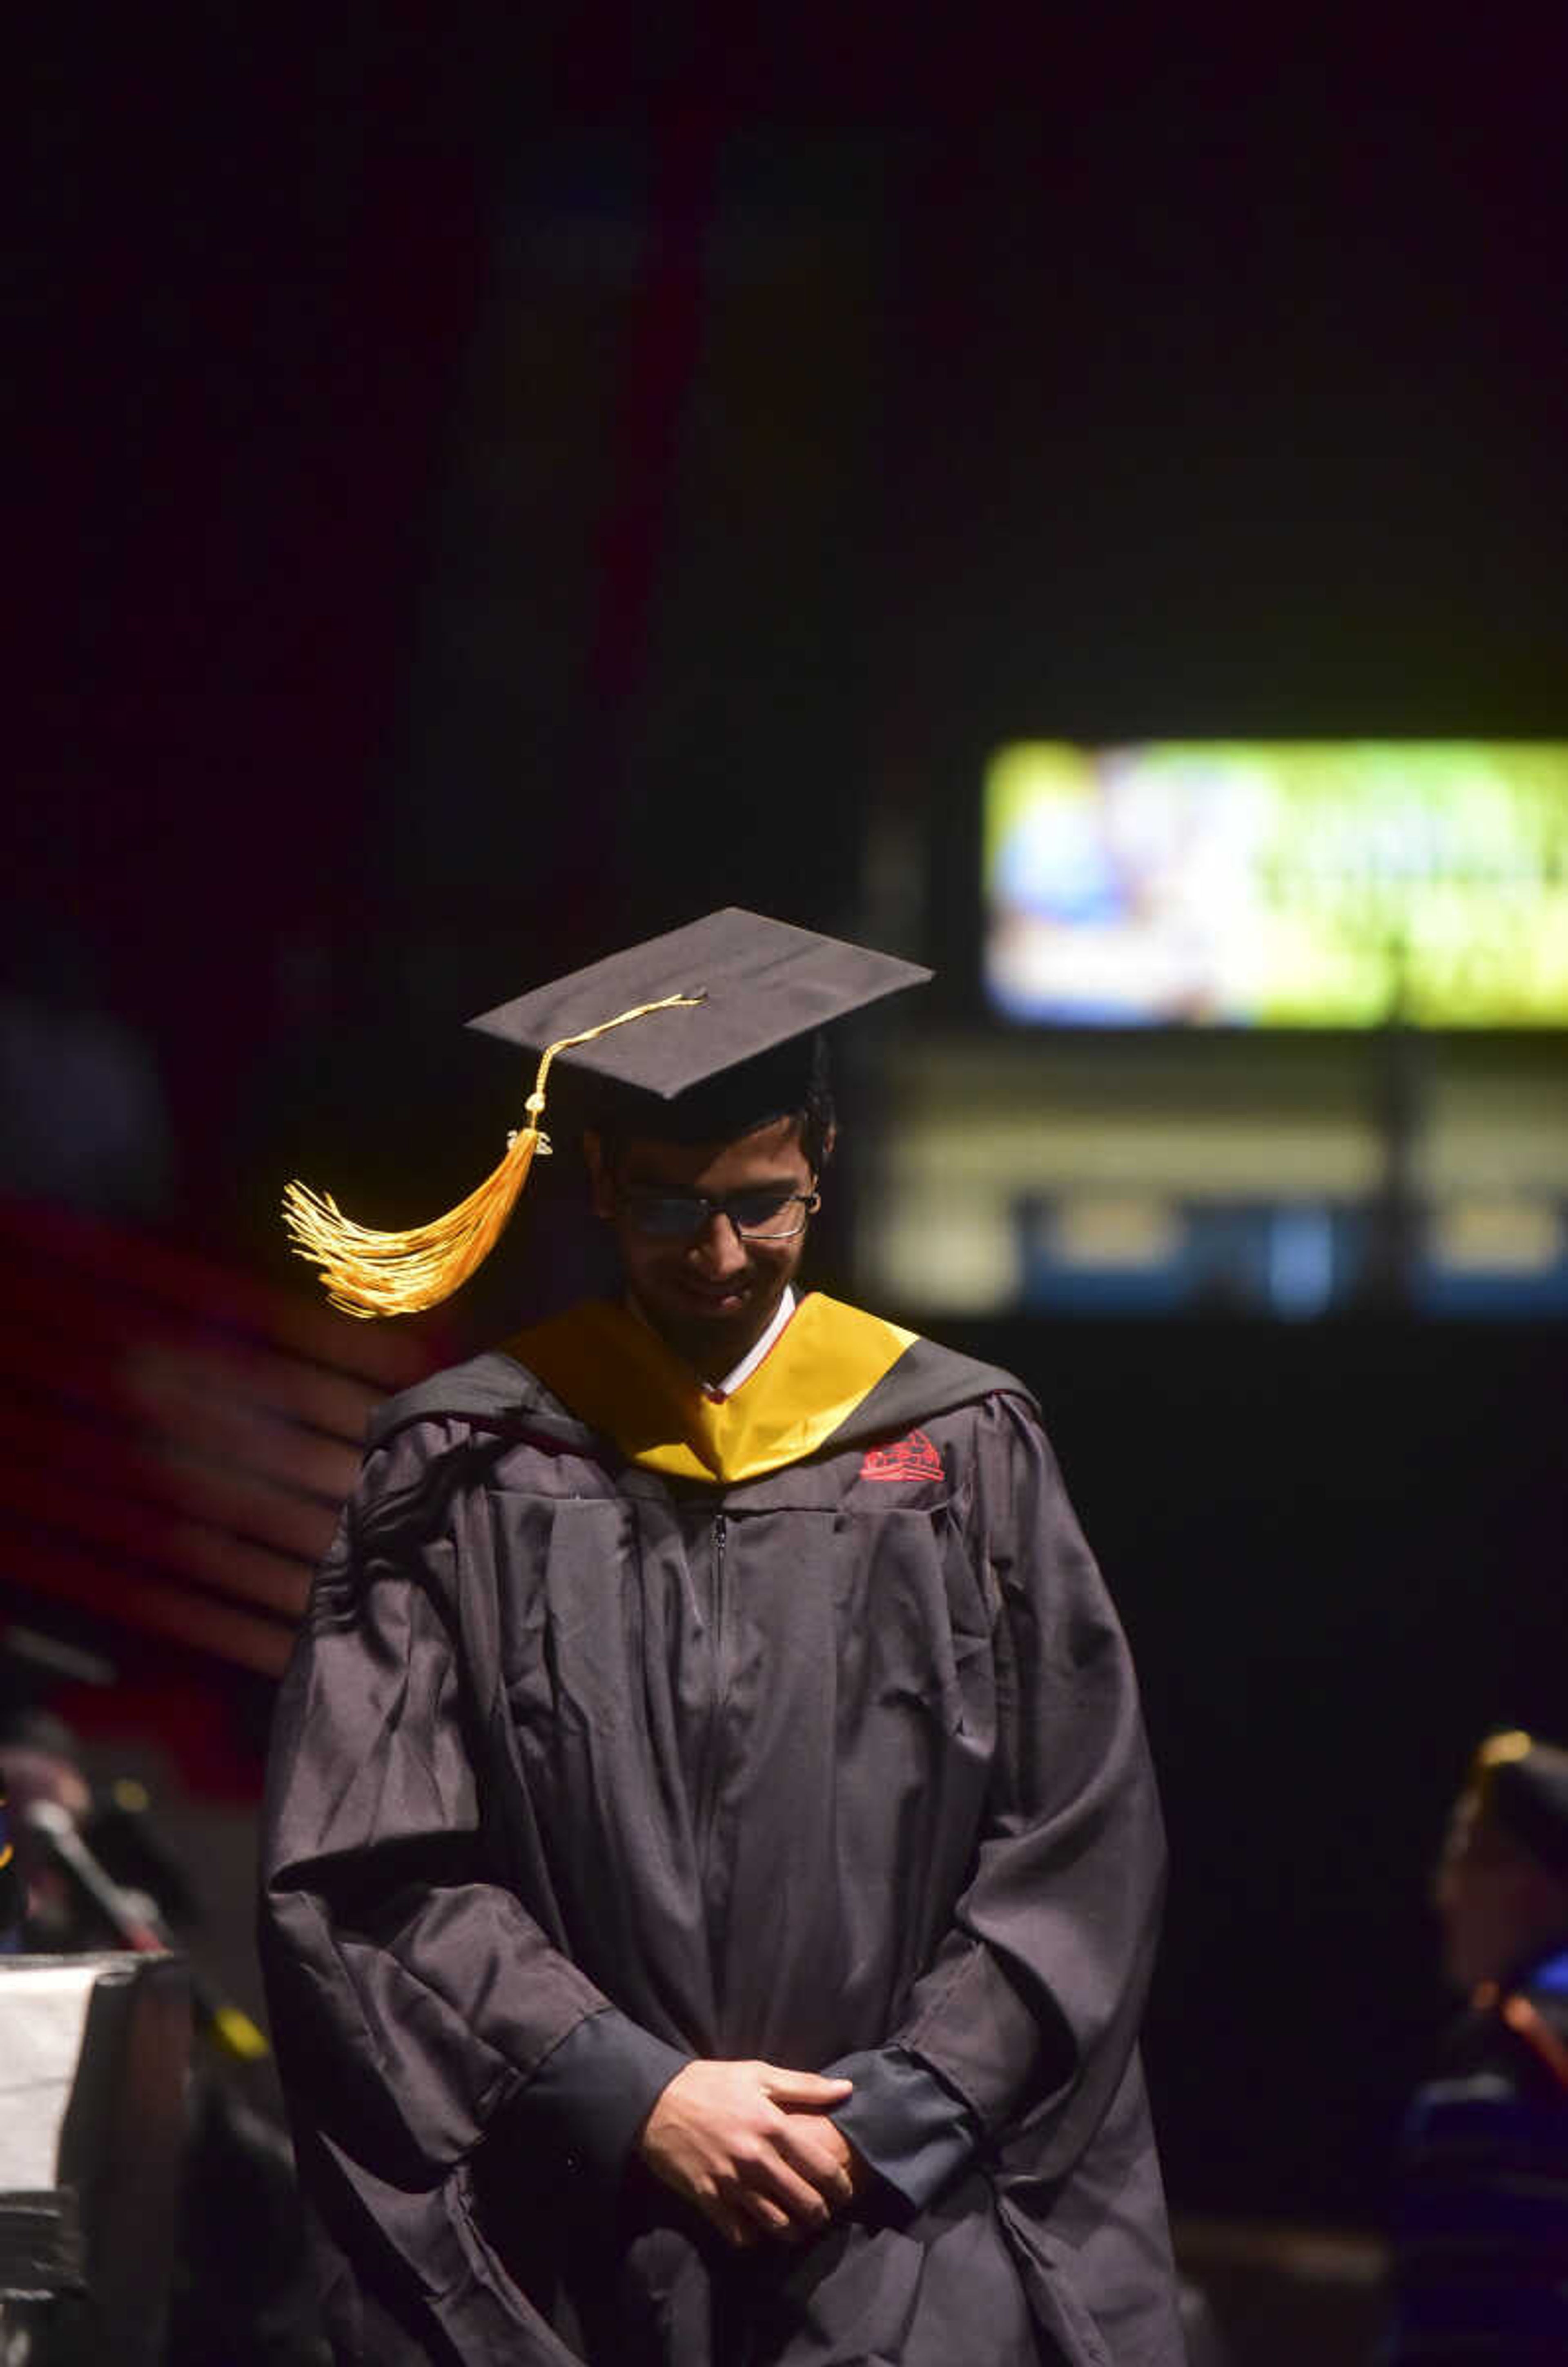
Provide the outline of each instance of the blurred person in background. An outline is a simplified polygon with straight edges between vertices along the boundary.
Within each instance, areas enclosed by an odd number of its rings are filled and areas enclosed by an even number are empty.
[[[1431,2078],[1417,2091],[1403,2134],[1393,2240],[1393,2314],[1381,2361],[1393,2367],[1464,2361],[1493,2367],[1535,2367],[1568,2359],[1568,1751],[1516,1731],[1494,1735],[1480,1746],[1452,1811],[1434,1885],[1447,1978],[1469,1998]]]
[[[272,2010],[338,2359],[375,2367],[590,2360],[602,2367],[781,2367],[874,2359],[893,2367],[1178,2367],[1182,2359],[1164,2206],[1136,2048],[1163,1881],[1162,1828],[1126,1648],[1028,1394],[1015,1379],[795,1285],[835,1139],[817,1026],[924,975],[878,956],[732,912],[522,998],[480,1023],[542,1059],[528,1112],[536,1141],[549,1061],[591,1037],[589,1186],[624,1268],[625,1298],[581,1304],[392,1401],[374,1421],[363,1478],[322,1569],[277,1709],[264,1844],[263,1942]],[[369,1236],[313,1195],[290,1195],[297,1237],[352,1312],[429,1305],[467,1277],[504,1218],[494,1177],[448,1218],[404,1236]]]
[[[267,2050],[241,2012],[214,1999],[193,1967],[197,2039],[186,2087],[185,2154],[164,2367],[323,2367],[328,2356],[313,2300],[290,2148],[278,2121],[243,2092],[246,2064],[254,2067]],[[153,1951],[174,1942],[165,1918],[184,1931],[197,1920],[197,1902],[182,1871],[151,1830],[152,1818],[118,1807],[113,1786],[95,1791],[72,1729],[49,1710],[15,1697],[0,1706],[0,1799],[8,1794],[14,1856],[0,1867],[0,1946],[9,1907],[13,1952],[72,1956],[108,1951]]]
[[[0,1705],[0,1781],[6,1795],[15,1867],[17,1945],[31,1953],[73,1954],[88,1948],[119,1945],[117,1936],[85,1908],[80,1893],[48,1842],[42,1819],[59,1815],[70,1830],[78,1830],[91,1813],[93,1792],[80,1762],[79,1747],[68,1726],[50,1712],[12,1701]]]

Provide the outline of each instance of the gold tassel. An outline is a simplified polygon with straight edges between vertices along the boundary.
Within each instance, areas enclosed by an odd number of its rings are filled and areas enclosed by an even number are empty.
[[[284,1194],[284,1218],[295,1252],[318,1266],[333,1306],[359,1319],[423,1311],[446,1299],[471,1277],[508,1222],[536,1155],[547,1155],[551,1147],[540,1126],[548,1071],[557,1055],[656,1011],[696,1005],[704,996],[675,994],[641,1005],[545,1048],[526,1105],[528,1124],[510,1136],[505,1155],[489,1177],[456,1207],[429,1224],[401,1231],[379,1231],[360,1226],[342,1214],[333,1197],[291,1181]]]

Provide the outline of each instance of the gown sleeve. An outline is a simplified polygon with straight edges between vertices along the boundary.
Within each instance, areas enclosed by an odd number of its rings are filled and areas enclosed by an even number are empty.
[[[454,1645],[448,1575],[453,1545],[428,1518],[431,1425],[423,1424],[372,1457],[321,1571],[276,1715],[265,1821],[261,1941],[271,2010],[292,2107],[350,2179],[427,2190],[464,2157],[502,2109],[537,2110],[538,2131],[566,2167],[616,2170],[654,2098],[686,2058],[625,2018],[559,1948],[502,1879],[477,1791],[472,1734],[485,1709]],[[541,2078],[558,2047],[592,2026],[572,2079]]]
[[[1027,2119],[1032,2130],[1031,2164],[1043,2179],[1063,2176],[1083,2151],[1116,2095],[1133,2053],[1150,1977],[1165,1879],[1164,1829],[1127,1647],[1042,1430],[1022,1403],[998,1397],[982,1412],[968,1547],[996,1602],[997,1740],[986,1829],[948,1926],[884,2046],[858,2065],[834,2065],[858,2078],[856,2098],[834,2115],[880,2173],[912,2203],[925,2203],[978,2145],[999,2143]],[[926,2085],[908,2076],[911,2066],[929,2074]]]
[[[902,2048],[891,2046],[850,2054],[824,2067],[829,2076],[848,2077],[853,2083],[853,2094],[829,2114],[871,2169],[912,2209],[931,2200],[968,2161],[978,2141],[980,2128],[963,2102],[929,2067]]]

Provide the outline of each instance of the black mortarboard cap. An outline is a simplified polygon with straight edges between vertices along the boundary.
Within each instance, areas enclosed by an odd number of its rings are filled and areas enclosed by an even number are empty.
[[[482,1014],[468,1025],[538,1057],[538,1068],[523,1126],[493,1175],[447,1217],[405,1233],[375,1233],[344,1218],[331,1199],[292,1184],[285,1196],[286,1220],[299,1251],[320,1266],[335,1304],[357,1315],[417,1311],[449,1295],[474,1271],[504,1224],[538,1147],[548,1073],[554,1061],[622,1108],[663,1114],[649,1129],[700,1139],[742,1130],[800,1102],[819,1032],[833,1022],[931,975],[919,965],[731,907],[590,966]]]
[[[812,1036],[828,1025],[902,989],[928,980],[931,972],[909,962],[737,908],[728,908],[598,962],[479,1015],[469,1025],[536,1054],[625,1010],[674,997],[701,997],[695,1003],[661,1010],[559,1055],[561,1068],[671,1102],[714,1082],[729,1071]]]

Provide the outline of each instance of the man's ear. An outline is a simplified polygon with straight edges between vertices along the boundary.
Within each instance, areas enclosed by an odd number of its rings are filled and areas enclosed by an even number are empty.
[[[589,1178],[591,1205],[594,1214],[603,1218],[613,1217],[615,1210],[614,1192],[609,1164],[602,1138],[595,1130],[585,1130],[582,1138],[582,1150]]]

